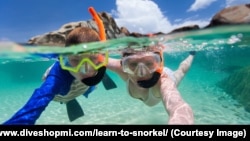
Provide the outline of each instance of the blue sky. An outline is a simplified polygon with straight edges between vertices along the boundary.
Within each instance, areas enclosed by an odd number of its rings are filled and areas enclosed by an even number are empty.
[[[187,25],[197,24],[201,27],[206,26],[209,22],[214,14],[226,7],[241,4],[249,3],[249,0],[0,0],[0,40],[8,40],[18,42],[27,42],[31,37],[57,30],[63,25],[67,23],[74,22],[83,21],[91,19],[91,16],[88,11],[88,7],[93,6],[97,12],[108,12],[115,20],[119,27],[125,26],[131,32],[150,33],[159,32],[159,31],[167,33],[176,28]]]

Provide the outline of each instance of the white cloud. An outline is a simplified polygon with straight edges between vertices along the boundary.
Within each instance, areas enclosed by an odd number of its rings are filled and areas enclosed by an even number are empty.
[[[149,33],[159,32],[160,31],[165,32],[169,32],[172,28],[172,27],[166,16],[165,18],[160,9],[156,3],[150,0],[116,0],[116,2],[117,10],[113,10],[111,14],[115,14],[117,18],[115,20],[119,27],[125,26],[130,32]]]
[[[248,0],[226,0],[226,7],[228,7],[241,4],[245,4],[250,3],[250,1]]]
[[[201,20],[185,19],[187,20],[179,19],[174,23],[176,24],[171,24],[171,23],[166,16],[165,18],[161,10],[155,2],[150,0],[116,0],[116,3],[117,9],[112,11],[111,13],[116,16],[114,16],[115,20],[119,27],[126,27],[130,32],[147,33],[152,33],[161,32],[168,33],[174,29],[182,27],[182,26],[193,25],[195,24],[200,26],[201,27],[208,25],[209,21],[209,19]],[[177,24],[175,23],[178,22]]]
[[[189,11],[196,11],[200,9],[203,9],[207,7],[213,3],[214,2],[218,0],[195,0],[195,1],[188,10]]]

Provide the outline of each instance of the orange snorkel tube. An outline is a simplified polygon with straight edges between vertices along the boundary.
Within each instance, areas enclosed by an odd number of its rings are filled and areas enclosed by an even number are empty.
[[[106,41],[106,35],[104,25],[102,21],[99,17],[97,13],[93,7],[89,7],[88,9],[94,20],[97,25],[97,26],[99,30],[99,35],[100,41]],[[108,57],[108,53],[106,51],[106,57],[105,57],[107,61]],[[100,60],[102,60],[101,57]]]
[[[106,35],[104,25],[102,21],[99,17],[97,13],[96,12],[93,7],[89,7],[89,9],[88,9],[90,13],[95,21],[98,27],[99,31],[99,37],[101,41],[106,41]]]
[[[106,41],[106,35],[104,25],[102,21],[99,17],[97,13],[96,12],[93,7],[89,7],[89,9],[88,9],[90,13],[95,21],[98,27],[99,31],[99,35],[100,41]],[[107,73],[104,74],[105,79],[102,79],[104,87],[108,90],[110,89],[117,88],[117,87],[114,81],[109,77]],[[108,60],[108,52],[106,52],[106,60]]]

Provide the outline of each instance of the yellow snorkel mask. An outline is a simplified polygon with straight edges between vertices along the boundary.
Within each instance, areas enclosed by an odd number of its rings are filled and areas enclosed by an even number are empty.
[[[98,53],[84,53],[77,55],[70,55],[68,56],[64,55],[60,55],[59,58],[60,64],[62,68],[62,69],[70,71],[75,73],[80,72],[85,73],[83,72],[87,72],[88,68],[92,68],[95,70],[97,70],[102,67],[107,65],[108,61],[108,56],[109,58],[107,51],[104,56],[102,54]]]
[[[85,73],[91,68],[95,70],[97,70],[101,68],[102,67],[106,67],[108,60],[109,55],[107,50],[104,55],[99,53],[83,53],[75,55],[60,55],[59,57],[59,61],[62,69],[70,71],[75,73],[80,72]],[[106,40],[106,36],[104,26],[101,20],[96,12],[93,7],[91,7],[88,9],[90,13],[95,21],[98,27],[99,31],[99,37],[101,41],[105,41]]]
[[[102,81],[103,77],[106,76],[106,68],[108,61],[108,52],[107,50],[104,54],[97,51],[98,52],[87,52],[76,54],[64,55],[60,55],[59,58],[60,65],[63,70],[65,70],[76,73],[79,72],[83,74],[87,74],[89,73],[94,75],[86,78],[81,79],[81,82],[88,86],[93,86],[97,84],[101,81]],[[95,34],[92,39],[91,37],[90,40],[97,41],[99,40],[104,41],[106,40],[106,36],[104,26],[101,19],[100,19],[98,15],[95,11],[93,7],[91,7],[88,9],[97,25],[99,29],[99,36],[97,39]],[[79,44],[85,42],[80,38],[78,39],[78,33],[76,33],[76,40],[72,40],[73,43],[74,41],[74,44]],[[82,30],[84,31],[78,31],[81,33],[86,31],[86,34],[84,33],[80,35],[79,36],[84,36],[88,34],[88,32],[92,32],[91,30],[87,29]],[[73,35],[71,36],[74,36],[74,32]],[[71,44],[71,41],[70,42],[69,44]]]

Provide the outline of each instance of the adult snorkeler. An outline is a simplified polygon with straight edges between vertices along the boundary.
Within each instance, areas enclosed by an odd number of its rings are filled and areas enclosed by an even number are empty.
[[[163,46],[158,45],[146,47],[140,50],[136,50],[129,48],[123,51],[121,60],[119,59],[110,58],[108,63],[107,68],[115,72],[125,81],[127,85],[128,91],[131,97],[138,99],[142,101],[149,106],[153,106],[157,104],[162,101],[164,105],[169,116],[168,124],[194,124],[194,119],[193,112],[189,104],[184,101],[180,93],[177,88],[183,78],[189,69],[192,63],[195,53],[193,50],[190,54],[184,61],[182,61],[177,70],[173,72],[168,67],[164,67],[163,54]]]
[[[31,97],[23,107],[18,111],[9,119],[2,124],[7,125],[31,125],[35,124],[37,120],[48,105],[52,101],[57,101],[61,103],[76,105],[77,104],[75,98],[81,95],[87,96],[95,89],[95,85],[102,81],[104,75],[106,71],[106,66],[108,62],[108,52],[103,54],[96,52],[98,53],[85,53],[62,55],[59,56],[59,60],[55,62],[47,72],[46,76],[42,85],[34,91]],[[65,45],[66,47],[82,43],[93,42],[100,41],[100,37],[96,31],[90,28],[84,27],[79,27],[71,31],[67,36]],[[70,122],[84,115],[81,108],[72,108],[68,112],[74,113],[69,115]]]

